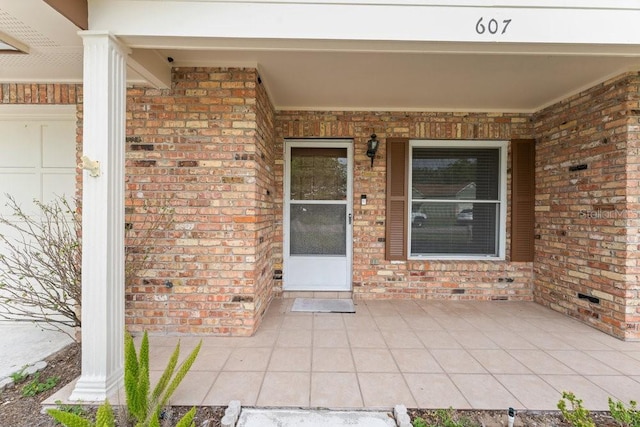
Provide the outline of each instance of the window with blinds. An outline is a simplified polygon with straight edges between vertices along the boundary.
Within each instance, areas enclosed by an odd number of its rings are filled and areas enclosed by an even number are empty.
[[[408,250],[410,258],[503,258],[505,245],[506,183],[506,142],[454,141],[410,141],[408,194],[409,204]]]

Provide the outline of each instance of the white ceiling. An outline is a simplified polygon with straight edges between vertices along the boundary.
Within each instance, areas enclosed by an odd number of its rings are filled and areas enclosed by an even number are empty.
[[[356,42],[292,40],[288,41],[144,38],[122,38],[132,48],[153,49],[163,58],[173,57],[172,66],[238,66],[257,67],[276,109],[328,110],[477,111],[532,112],[587,87],[626,71],[640,70],[640,46],[548,46],[543,49],[528,45],[522,45],[422,43]],[[0,54],[0,82],[82,82],[82,43],[77,33],[78,29],[41,0],[0,0],[0,31],[28,46],[29,54]],[[130,81],[135,82],[140,78],[131,72]]]
[[[234,51],[221,51],[160,49],[160,53],[165,57],[174,57],[174,66],[207,64],[229,66],[236,64],[258,65],[262,78],[277,109],[335,109],[339,110],[516,111],[534,111],[580,89],[639,65],[639,58],[579,56],[481,54],[469,53],[457,54],[412,52],[406,53],[380,52],[264,51],[256,50]]]

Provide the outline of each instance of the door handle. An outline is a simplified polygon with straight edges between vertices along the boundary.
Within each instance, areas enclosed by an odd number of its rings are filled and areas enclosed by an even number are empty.
[[[350,212],[348,215],[348,224],[351,225],[352,221],[352,215]]]

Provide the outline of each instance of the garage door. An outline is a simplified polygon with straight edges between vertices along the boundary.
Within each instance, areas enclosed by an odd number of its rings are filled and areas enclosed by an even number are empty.
[[[76,129],[75,106],[57,106],[33,108],[18,106],[2,106],[7,108],[0,109],[0,213],[7,215],[6,194],[11,194],[23,207],[32,206],[34,199],[47,203],[57,196],[65,195],[69,200],[75,196]]]
[[[25,211],[32,214],[37,212],[33,201],[49,202],[60,196],[66,197],[69,201],[73,200],[75,193],[76,131],[76,117],[75,106],[40,106],[42,107],[0,105],[0,214],[6,217],[12,214],[12,210],[7,207],[7,198],[10,194]],[[0,224],[0,232],[11,237],[16,235],[10,228],[3,228]],[[7,253],[7,248],[0,246],[0,253]]]

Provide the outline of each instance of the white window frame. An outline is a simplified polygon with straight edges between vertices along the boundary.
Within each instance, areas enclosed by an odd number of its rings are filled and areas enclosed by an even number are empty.
[[[505,260],[506,248],[507,183],[507,169],[508,141],[466,140],[409,140],[408,189],[407,230],[407,252],[409,260],[492,260],[501,261]],[[497,255],[475,255],[445,254],[411,255],[411,244],[412,238],[411,215],[413,200],[412,194],[413,182],[413,151],[415,147],[438,148],[499,148],[499,162],[500,168],[498,182],[498,198],[495,202],[499,204],[499,214],[496,240],[497,248]]]

